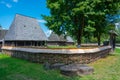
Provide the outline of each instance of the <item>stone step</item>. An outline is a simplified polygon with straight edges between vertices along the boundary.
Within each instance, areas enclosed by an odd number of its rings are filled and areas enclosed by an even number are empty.
[[[93,67],[90,67],[84,64],[71,64],[63,66],[60,68],[60,72],[64,75],[69,76],[80,76],[92,74],[94,71]]]

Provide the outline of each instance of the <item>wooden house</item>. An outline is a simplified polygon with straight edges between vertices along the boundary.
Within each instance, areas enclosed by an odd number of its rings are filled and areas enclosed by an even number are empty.
[[[73,41],[72,37],[68,36],[66,36],[66,45],[74,45],[74,39]]]
[[[17,13],[8,31],[5,36],[4,41],[4,46],[44,46],[47,40],[48,40],[45,34],[39,25],[38,21],[34,18],[18,14]]]
[[[0,28],[0,50],[1,52],[1,48],[3,44],[5,34],[6,34],[8,30],[7,30]]]
[[[66,36],[66,38],[62,35],[60,35],[60,36],[56,34],[53,32],[52,32],[50,36],[48,38],[47,45],[57,45],[61,46],[68,45],[73,45],[74,43],[73,39],[69,36]]]
[[[56,34],[53,32],[52,32],[50,36],[48,38],[47,45],[62,45],[60,46],[65,45],[66,39],[65,41],[64,36],[60,36]]]

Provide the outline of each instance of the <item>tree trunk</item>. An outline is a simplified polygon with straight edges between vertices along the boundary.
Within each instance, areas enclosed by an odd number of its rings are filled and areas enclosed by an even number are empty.
[[[82,29],[80,28],[79,27],[77,39],[77,44],[79,48],[81,45],[82,32]]]
[[[98,46],[102,45],[101,44],[101,36],[99,32],[98,31],[97,38],[98,42]]]
[[[82,23],[81,27],[79,24],[78,29],[77,42],[78,48],[81,47],[81,43],[83,31],[84,23],[84,17],[83,15],[82,21],[81,25]]]

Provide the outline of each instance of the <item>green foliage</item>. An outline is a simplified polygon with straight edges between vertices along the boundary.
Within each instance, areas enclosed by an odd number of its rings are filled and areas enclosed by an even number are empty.
[[[119,43],[120,43],[120,24],[117,28],[116,26],[116,31],[118,35],[117,37],[116,35],[116,42]]]
[[[82,43],[97,43],[97,38],[93,36],[89,36],[91,37],[82,37]]]
[[[96,29],[90,26],[88,26],[84,28],[84,31],[87,32],[94,32],[95,30]]]
[[[65,48],[63,49],[68,48],[68,49],[73,48],[78,48],[74,45],[70,45],[72,46],[48,46],[46,47],[51,49],[52,47],[52,49],[59,48]]]
[[[72,1],[68,0],[57,0],[51,1],[53,0],[47,0],[47,6],[51,11],[51,16],[44,16],[44,18],[47,22],[46,24],[49,28],[50,29],[54,31],[55,33],[59,34],[63,34],[67,35],[68,34],[72,36],[79,42],[80,39],[82,35],[83,29],[83,28],[86,24],[85,25],[85,20],[84,20],[87,15],[86,16],[86,12],[92,11],[91,10],[91,9],[89,5],[90,4],[89,1],[82,1],[76,0]]]
[[[1,25],[0,23],[0,27],[3,27]]]
[[[119,8],[120,0],[47,0],[47,6],[50,10],[51,14],[50,16],[43,16],[46,21],[47,21],[46,26],[48,26],[48,28],[52,30],[56,33],[60,35],[60,34],[69,35],[73,36],[77,41],[79,45],[81,43],[81,39],[84,34],[86,37],[91,36],[96,36],[100,42],[100,38],[102,34],[106,34],[106,32],[110,29],[107,26],[107,22],[106,15],[110,15],[111,16],[117,13]],[[88,34],[85,34],[86,33]]]

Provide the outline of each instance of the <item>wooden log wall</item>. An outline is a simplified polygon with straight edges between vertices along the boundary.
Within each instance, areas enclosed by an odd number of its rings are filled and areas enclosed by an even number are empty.
[[[76,63],[87,64],[91,62],[93,62],[101,58],[104,58],[105,57],[110,53],[111,49],[112,48],[108,48],[108,49],[101,50],[97,52],[91,53],[85,53],[79,54],[81,53],[77,54],[79,53],[74,54],[76,53],[70,54],[61,54],[55,53],[57,54],[53,53],[55,54],[49,53],[38,53],[28,52],[16,50],[10,50],[4,49],[2,50],[4,54],[6,54],[13,57],[22,59],[27,60],[31,62],[39,63],[43,63],[47,62],[52,64],[55,63],[63,63],[67,64],[72,63]]]

